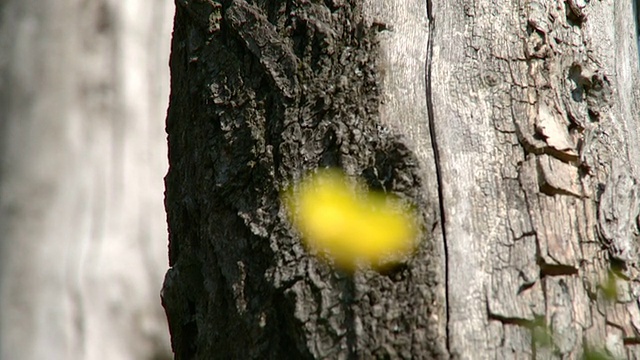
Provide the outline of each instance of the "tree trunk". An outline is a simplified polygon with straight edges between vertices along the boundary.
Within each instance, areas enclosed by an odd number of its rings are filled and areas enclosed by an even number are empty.
[[[162,293],[176,358],[458,358],[462,359],[569,358],[597,355],[621,358],[640,358],[639,257],[636,240],[640,233],[640,165],[638,67],[634,17],[631,1],[415,1],[333,0],[321,1],[228,1],[178,2],[171,60],[172,92],[167,123],[170,159],[166,198],[170,235],[170,267]],[[337,166],[375,188],[409,199],[417,206],[424,231],[418,252],[407,262],[381,274],[368,269],[346,275],[308,255],[290,224],[278,195],[312,169]]]
[[[0,358],[13,360],[44,359],[163,359],[170,355],[166,321],[159,299],[160,282],[166,269],[166,228],[161,199],[162,177],[166,169],[166,148],[162,125],[168,97],[168,77],[167,66],[172,8],[170,1],[73,1],[7,0],[0,3]]]

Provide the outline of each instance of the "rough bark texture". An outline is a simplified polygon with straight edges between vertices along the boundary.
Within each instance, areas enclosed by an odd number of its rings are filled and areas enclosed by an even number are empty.
[[[166,227],[162,201],[162,177],[166,170],[166,148],[163,124],[168,96],[168,59],[172,6],[170,1],[72,1],[0,0],[0,359],[14,360],[67,359],[97,360],[102,359],[166,359],[171,355],[166,321],[159,299],[160,284],[167,267]]]
[[[400,135],[399,122],[389,118],[386,124],[380,119],[381,83],[377,59],[381,52],[375,37],[386,25],[367,23],[361,3],[314,3],[303,1],[282,1],[256,2],[234,1],[221,4],[178,2],[172,57],[172,92],[168,123],[171,169],[167,178],[167,207],[170,225],[170,270],[165,281],[164,298],[172,331],[174,349],[178,358],[209,358],[214,354],[223,358],[316,358],[436,356],[444,352],[444,312],[440,266],[442,259],[431,231],[435,227],[438,204],[423,189],[437,189],[434,175],[426,176],[418,158]],[[420,208],[426,232],[418,256],[383,276],[373,272],[358,273],[354,278],[338,273],[305,253],[296,234],[292,231],[279,200],[279,192],[309,170],[326,166],[341,166],[348,174],[363,176],[371,186],[408,198]],[[424,81],[424,71],[415,73],[416,80]],[[418,95],[424,104],[424,87]]]
[[[568,1],[517,1],[494,4],[485,1],[434,2],[433,55],[431,65],[434,134],[440,168],[448,269],[449,349],[453,357],[511,358],[521,354],[543,358],[578,358],[587,349],[603,349],[620,358],[637,358],[638,345],[637,222],[638,211],[637,186],[639,152],[638,139],[638,70],[631,1]],[[608,281],[616,281],[619,289],[614,300],[602,295]],[[539,332],[549,335],[550,344],[540,340]]]
[[[632,2],[561,0],[483,1],[236,1],[179,1],[173,41],[171,106],[167,121],[171,169],[166,180],[171,268],[165,277],[164,298],[177,358],[297,358],[576,358],[597,353],[620,358],[640,357],[639,260],[640,173],[638,59]],[[424,232],[419,253],[389,273],[358,272],[352,280],[307,256],[287,221],[277,194],[308,170],[335,165],[367,180],[372,187],[397,194],[417,204],[423,217]]]

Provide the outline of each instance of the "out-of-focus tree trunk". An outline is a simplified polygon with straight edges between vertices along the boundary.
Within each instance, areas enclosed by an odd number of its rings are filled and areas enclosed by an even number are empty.
[[[630,1],[354,0],[303,1],[228,0],[200,2],[178,1],[171,62],[172,94],[167,123],[170,159],[166,201],[170,233],[170,266],[162,293],[177,358],[335,358],[576,359],[592,355],[620,358],[640,358],[640,256],[637,243],[640,231],[640,81],[633,9]],[[403,265],[381,274],[368,270],[349,277],[307,255],[279,200],[279,194],[308,171],[327,166],[342,167],[348,175],[363,177],[371,187],[394,193],[417,204],[425,230],[418,253]]]
[[[173,4],[168,1],[71,1],[8,0],[0,3],[0,358],[14,360],[45,359],[156,359],[168,357],[170,353],[165,318],[160,306],[159,292],[162,275],[166,268],[166,228],[162,202],[162,178],[166,170],[166,150],[163,120],[168,96],[168,76],[167,65]]]

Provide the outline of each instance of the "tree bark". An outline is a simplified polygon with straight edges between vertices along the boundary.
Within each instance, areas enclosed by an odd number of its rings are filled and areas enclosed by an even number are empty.
[[[162,124],[168,97],[168,77],[167,66],[172,8],[170,1],[69,1],[9,0],[0,2],[0,210],[0,358],[14,360],[45,359],[163,359],[170,355],[166,320],[159,302],[160,283],[166,268],[166,226],[160,194],[163,186],[161,178],[166,170],[166,147]]]
[[[632,2],[615,1],[405,1],[226,1],[178,2],[171,60],[172,92],[167,123],[170,159],[166,198],[170,235],[170,266],[162,293],[177,359],[218,357],[231,358],[579,358],[596,354],[620,358],[639,358],[638,264],[640,147],[638,140],[638,55]],[[348,175],[361,177],[372,187],[410,200],[419,208],[423,230],[419,251],[405,263],[383,274],[364,269],[350,277],[307,255],[279,200],[279,194],[308,171],[321,167],[341,167]]]

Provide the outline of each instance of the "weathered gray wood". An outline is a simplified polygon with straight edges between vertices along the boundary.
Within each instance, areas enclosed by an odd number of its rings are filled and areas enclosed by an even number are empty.
[[[631,2],[531,1],[503,2],[479,1],[434,1],[434,41],[432,69],[435,145],[439,154],[448,270],[449,350],[455,358],[503,358],[508,352],[511,357],[522,351],[540,358],[580,357],[586,347],[626,350],[622,342],[636,341],[638,329],[631,325],[637,310],[635,290],[635,275],[619,295],[635,301],[617,299],[626,306],[612,315],[611,305],[601,296],[610,263],[597,232],[597,211],[602,187],[611,187],[611,167],[637,178],[638,150],[638,94],[636,84],[638,67]],[[524,349],[511,346],[505,330],[515,325],[533,332],[514,334],[532,345]],[[636,242],[637,224],[626,223],[625,238],[608,239],[626,249]],[[546,348],[536,340],[535,330],[547,327],[554,344]],[[637,205],[619,211],[631,211],[624,219],[637,219]],[[607,322],[620,326],[624,333],[618,334],[605,327]],[[632,262],[626,264],[631,272],[638,255],[634,253]],[[634,189],[629,189],[618,197],[632,196]]]
[[[419,163],[420,175],[424,180],[421,192],[436,205],[432,208],[439,213],[438,174],[436,167],[437,162],[434,152],[430,131],[426,76],[427,68],[427,54],[429,46],[429,18],[425,1],[386,1],[364,0],[363,11],[366,23],[370,26],[381,26],[385,29],[376,34],[380,47],[379,59],[376,60],[381,79],[380,121],[394,133],[401,134],[408,147],[415,155]],[[437,297],[431,305],[433,313],[438,315],[434,320],[437,325],[439,340],[443,345],[446,341],[446,313],[445,262],[444,241],[442,237],[442,228],[440,224],[431,228],[434,243],[433,250],[438,260],[436,266],[441,277],[435,285],[434,291]]]
[[[162,200],[162,177],[166,169],[166,149],[163,123],[168,95],[167,55],[173,9],[170,1],[16,1],[1,1],[0,15],[0,358],[14,360],[47,359],[162,359],[170,355],[166,322],[159,300],[160,283],[166,267],[166,228]]]

